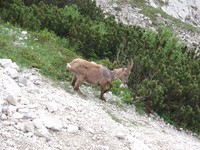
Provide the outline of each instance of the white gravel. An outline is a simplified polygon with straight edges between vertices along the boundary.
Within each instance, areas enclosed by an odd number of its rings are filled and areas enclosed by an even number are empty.
[[[20,150],[24,149],[29,150],[36,150],[40,149],[49,150],[78,150],[76,149],[85,150],[200,150],[200,141],[190,134],[183,131],[178,131],[172,126],[165,123],[158,117],[149,117],[136,113],[133,106],[124,107],[123,109],[107,102],[103,102],[94,96],[94,92],[92,92],[90,87],[88,88],[82,86],[83,93],[87,95],[83,98],[76,93],[72,92],[72,95],[54,83],[43,77],[35,70],[21,69],[14,69],[18,72],[14,79],[5,71],[9,68],[14,68],[10,60],[0,59],[0,143],[0,150]],[[118,100],[120,99],[107,93],[108,101],[114,99]],[[4,62],[7,61],[9,65],[2,67],[1,62]],[[9,96],[13,96],[11,102],[5,99]],[[72,91],[70,85],[68,91]]]

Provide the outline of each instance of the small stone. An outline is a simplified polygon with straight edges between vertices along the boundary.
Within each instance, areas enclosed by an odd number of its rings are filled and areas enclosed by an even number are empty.
[[[42,121],[46,127],[53,130],[60,131],[63,127],[62,122],[59,120],[55,118],[49,116],[45,116],[47,117],[42,118]]]
[[[20,87],[19,86],[15,81],[16,80],[14,80],[9,76],[5,74],[4,74],[0,76],[2,77],[1,78],[2,82],[0,82],[0,86],[3,86],[5,90],[5,93],[9,93],[8,94],[13,96],[14,97],[18,97],[22,96],[22,92]]]
[[[30,105],[30,100],[22,96],[22,97],[19,98],[21,104],[26,105]]]
[[[8,111],[9,111],[13,114],[14,113],[17,111],[17,107],[12,105],[10,105],[7,107]]]
[[[78,132],[79,128],[77,126],[73,125],[68,125],[67,130],[69,133],[74,133]]]
[[[2,125],[7,126],[9,126],[15,123],[8,121],[6,120],[2,122]]]
[[[37,118],[38,119],[34,119],[33,122],[34,126],[38,129],[46,128],[45,127],[42,121],[42,120]]]
[[[23,114],[28,113],[30,112],[30,109],[26,108],[18,108],[18,112],[21,113],[25,113]]]
[[[95,132],[94,129],[90,128],[86,129],[92,134],[96,133]]]
[[[11,78],[15,79],[19,77],[18,72],[17,70],[12,68],[8,68],[7,70],[6,68],[6,72]]]
[[[33,83],[36,85],[40,85],[42,83],[38,80],[37,80]]]
[[[36,117],[35,113],[31,112],[27,113],[24,113],[24,117],[22,118],[27,119],[28,119],[32,120],[36,118]]]
[[[118,133],[120,134],[115,135],[115,137],[116,137],[120,140],[125,140],[125,138],[124,134]]]
[[[50,140],[51,136],[51,135],[48,130],[44,125],[42,121],[43,120],[36,118],[38,119],[34,119],[33,122],[34,127],[35,125],[35,132],[34,130],[35,135],[40,136],[38,137],[43,137],[47,140]]]
[[[25,86],[21,83],[19,83],[17,84],[21,87],[23,87]]]
[[[18,124],[14,125],[15,128],[24,132],[26,132],[25,128],[25,124],[23,123],[16,123]]]
[[[17,101],[15,97],[14,99],[14,96],[10,95],[8,97],[7,95],[6,101],[15,106],[17,105]]]
[[[34,128],[35,130],[34,123],[32,122],[26,122],[25,124],[24,122],[24,127],[26,131],[34,133]]]
[[[4,106],[3,108],[2,106],[2,113],[8,116],[12,116],[13,112],[12,114],[11,108],[10,110],[8,106]]]
[[[18,119],[22,119],[24,116],[25,115],[18,112],[16,112],[13,114],[13,118]]]
[[[13,63],[12,64],[12,68],[18,71],[20,70],[20,68],[15,62]]]
[[[30,138],[34,137],[34,133],[32,132],[28,132],[27,131],[26,136]]]
[[[7,120],[7,116],[4,114],[2,114],[1,119],[3,120]]]
[[[36,129],[35,131],[35,135],[42,137],[43,137],[47,140],[49,140],[47,141],[51,140],[51,135],[47,129],[46,128],[42,128],[40,129]]]
[[[57,103],[53,102],[49,102],[46,106],[48,110],[48,111],[52,113],[52,112],[56,112],[58,110],[58,106]]]
[[[25,78],[21,77],[19,77],[17,81],[19,85],[26,86],[27,86],[28,82],[29,81]]]
[[[13,66],[12,65],[12,60],[10,59],[0,59],[0,65],[5,68]]]
[[[129,143],[133,143],[135,139],[133,136],[129,135],[127,135],[126,138],[129,142]]]

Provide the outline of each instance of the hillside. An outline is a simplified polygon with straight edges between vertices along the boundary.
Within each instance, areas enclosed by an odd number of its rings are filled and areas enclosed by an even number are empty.
[[[178,131],[172,126],[163,122],[163,120],[153,115],[150,118],[144,115],[140,115],[134,111],[134,106],[128,106],[123,109],[109,103],[110,99],[105,103],[96,98],[90,88],[89,89],[82,87],[82,91],[87,95],[84,99],[75,93],[70,94],[51,81],[43,77],[34,69],[19,68],[17,64],[8,59],[0,59],[0,114],[1,118],[0,129],[0,149],[4,150],[13,149],[29,149],[33,150],[42,149],[48,149],[57,150],[61,149],[70,150],[84,149],[103,150],[173,150],[181,150],[185,149],[190,150],[198,150],[200,146],[199,140],[184,131]],[[105,95],[109,96],[113,95]]]
[[[146,29],[157,30],[161,27],[165,26],[164,27],[172,29],[177,36],[187,44],[190,48],[194,48],[199,52],[200,30],[200,2],[197,0],[181,0],[177,1],[169,0],[139,0],[141,1],[135,0],[120,1],[102,0],[96,0],[98,6],[100,6],[108,16],[112,14],[116,17],[116,21],[121,22],[125,24],[132,25],[136,25]]]
[[[166,150],[188,149],[195,150],[200,148],[199,133],[199,119],[200,115],[199,102],[199,87],[200,83],[199,68],[200,64],[199,57],[192,53],[186,53],[188,49],[169,32],[168,28],[172,27],[176,34],[186,42],[190,48],[194,47],[198,52],[199,46],[199,29],[198,22],[192,22],[185,19],[179,15],[171,16],[170,12],[182,12],[178,10],[172,11],[178,2],[187,7],[188,5],[181,0],[177,2],[158,0],[139,0],[119,1],[97,0],[97,5],[101,5],[107,16],[114,13],[116,22],[123,22],[123,24],[116,23],[112,17],[106,20],[98,9],[92,9],[95,4],[86,0],[82,7],[82,0],[76,0],[79,11],[75,5],[58,9],[54,6],[41,5],[29,7],[22,5],[12,5],[11,9],[3,8],[0,20],[0,143],[0,149],[68,149],[121,150],[125,149],[141,150],[139,149]],[[90,60],[95,60],[111,68],[114,66],[112,62],[119,50],[123,52],[119,59],[125,63],[125,59],[133,58],[135,66],[134,70],[130,77],[129,88],[120,87],[120,82],[113,83],[113,91],[106,94],[107,102],[103,102],[98,99],[99,91],[94,88],[82,85],[81,90],[84,95],[80,95],[73,91],[69,83],[71,76],[65,70],[66,63],[81,55]],[[156,113],[147,115],[135,111],[139,109],[144,109],[145,102],[139,99],[140,96],[150,96],[150,105]],[[124,24],[132,24],[141,26],[143,28],[128,26]],[[192,7],[198,15],[198,7]],[[175,125],[176,127],[163,121],[164,119]],[[13,1],[2,1],[1,4],[8,3]],[[163,117],[163,119],[157,116],[156,112]],[[157,34],[156,29],[161,29]],[[167,10],[164,6],[170,6]],[[196,133],[185,130],[185,128]],[[167,27],[166,31],[162,26]],[[87,3],[90,7],[86,8]],[[113,94],[116,93],[119,97]],[[25,11],[30,13],[23,13]]]

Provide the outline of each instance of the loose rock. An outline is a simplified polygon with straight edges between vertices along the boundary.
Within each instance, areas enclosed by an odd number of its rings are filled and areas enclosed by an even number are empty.
[[[78,132],[79,128],[77,126],[73,125],[68,125],[67,130],[69,133],[74,133]]]
[[[7,95],[6,101],[15,106],[17,105],[17,101],[15,97],[11,95],[9,95],[8,97]]]

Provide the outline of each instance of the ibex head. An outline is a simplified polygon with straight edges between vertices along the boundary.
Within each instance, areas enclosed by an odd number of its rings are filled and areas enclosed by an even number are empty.
[[[124,67],[116,70],[119,70],[119,78],[123,83],[127,84],[128,83],[128,79],[130,75],[133,68],[133,60],[130,64],[129,61],[126,68],[124,68]]]
[[[130,63],[130,61],[126,61],[129,63],[127,63],[127,67],[125,69],[125,67],[119,68],[119,67],[120,65],[119,58],[118,60],[119,56],[120,50],[117,55],[117,60],[114,62],[114,66],[120,69],[116,69],[115,68],[116,74],[116,76],[125,84],[129,83],[128,82],[128,79],[130,75],[133,68],[133,61],[132,58]]]

